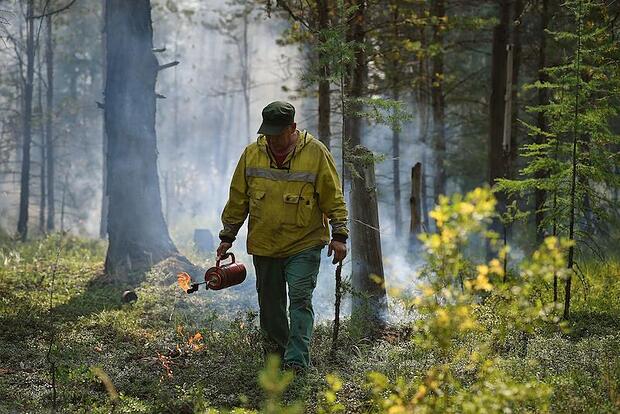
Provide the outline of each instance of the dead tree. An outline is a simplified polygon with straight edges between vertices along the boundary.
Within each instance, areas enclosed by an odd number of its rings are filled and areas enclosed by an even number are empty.
[[[374,159],[371,151],[362,146],[357,146],[352,150],[353,170],[351,174],[352,197],[351,204],[352,228],[352,280],[353,292],[352,317],[363,336],[374,336],[379,330],[385,326],[385,319],[387,315],[387,304],[382,255],[375,174]]]
[[[160,66],[153,52],[150,0],[107,0],[105,6],[106,76],[104,114],[106,134],[108,138],[107,165],[107,181],[109,198],[108,227],[109,244],[105,265],[106,273],[117,274],[126,270],[144,269],[171,256],[178,256],[178,252],[170,237],[163,217],[157,166],[157,149],[155,125],[156,105],[155,85],[158,71],[167,65]]]
[[[417,247],[417,236],[422,232],[422,219],[421,215],[422,195],[422,165],[419,161],[411,170],[411,180],[412,186],[410,200],[410,214],[411,218],[410,229],[410,237],[409,250],[412,251]]]
[[[353,325],[359,327],[361,336],[373,336],[384,326],[387,307],[380,238],[374,164],[372,153],[361,145],[361,118],[352,114],[361,113],[362,106],[359,100],[364,97],[368,66],[364,47],[365,35],[366,0],[358,0],[356,13],[351,20],[350,36],[356,45],[355,58],[351,73],[346,82],[352,102],[345,118],[345,134],[350,140],[353,149],[346,157],[352,159],[354,169],[351,173],[351,191],[352,275],[352,282],[354,293],[352,312],[352,319],[359,322]]]

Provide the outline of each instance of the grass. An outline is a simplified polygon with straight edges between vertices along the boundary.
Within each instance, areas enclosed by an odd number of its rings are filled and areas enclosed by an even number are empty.
[[[264,366],[256,313],[244,311],[254,285],[249,281],[238,287],[213,294],[185,295],[162,271],[155,269],[146,274],[129,275],[124,283],[112,280],[102,273],[105,243],[64,236],[55,235],[23,244],[4,240],[0,246],[0,412],[50,412],[52,405],[52,364],[59,412],[86,413],[185,413],[200,412],[209,407],[225,410],[237,407],[260,409],[265,397],[257,379]],[[567,334],[551,327],[529,337],[525,347],[516,342],[498,346],[502,370],[515,379],[524,381],[534,378],[554,388],[549,411],[561,413],[613,413],[620,409],[620,264],[613,261],[609,263],[584,263],[582,267],[589,283],[586,296],[583,284],[575,283],[573,318]],[[284,403],[302,402],[308,412],[316,411],[320,392],[326,388],[325,374],[335,372],[343,381],[343,387],[337,396],[348,412],[368,412],[371,408],[365,376],[373,369],[390,377],[419,378],[433,362],[434,355],[421,352],[408,337],[406,325],[393,327],[392,334],[374,342],[357,340],[348,336],[345,322],[341,347],[334,361],[328,358],[331,342],[330,325],[317,325],[312,348],[313,367],[306,375],[295,379],[283,395]],[[121,293],[133,287],[140,298],[133,304],[122,304]],[[117,404],[110,392],[96,367],[105,372],[119,395]]]

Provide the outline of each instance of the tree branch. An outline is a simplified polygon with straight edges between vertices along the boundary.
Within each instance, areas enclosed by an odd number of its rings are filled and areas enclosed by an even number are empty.
[[[160,71],[168,68],[173,67],[179,64],[181,62],[177,61],[174,61],[163,65],[159,65],[158,67],[158,71]]]
[[[54,15],[62,12],[70,8],[77,0],[71,0],[69,3],[62,7],[58,9],[50,11],[51,12],[44,12],[43,14],[30,17],[32,19],[37,19],[46,17]]]

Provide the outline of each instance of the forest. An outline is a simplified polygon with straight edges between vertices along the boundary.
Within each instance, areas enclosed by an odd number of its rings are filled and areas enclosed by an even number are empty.
[[[620,1],[607,0],[0,0],[0,413],[620,413]]]

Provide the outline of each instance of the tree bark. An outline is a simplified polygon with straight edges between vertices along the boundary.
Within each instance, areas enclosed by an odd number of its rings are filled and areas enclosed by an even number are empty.
[[[330,150],[330,139],[331,133],[330,124],[331,120],[330,83],[329,79],[330,73],[330,67],[324,52],[320,51],[318,55],[320,76],[318,84],[318,130],[319,140]],[[325,32],[329,27],[329,9],[328,0],[317,0],[317,8],[319,36],[319,42],[322,44],[326,42]]]
[[[170,237],[163,217],[157,167],[157,149],[155,125],[156,104],[155,87],[159,64],[153,52],[150,0],[107,0],[105,9],[107,61],[105,96],[105,127],[108,140],[108,155],[107,159],[109,204],[108,227],[109,244],[105,265],[106,273],[117,274],[129,270],[142,270],[170,256],[177,256],[178,252]]]
[[[431,3],[431,14],[436,21],[433,26],[433,33],[432,42],[439,50],[432,58],[432,78],[431,95],[433,126],[433,136],[435,179],[434,184],[434,197],[436,203],[440,194],[446,194],[446,182],[445,161],[446,143],[445,120],[445,99],[443,87],[444,75],[443,34],[443,27],[446,13],[444,0],[433,0]]]
[[[358,323],[353,324],[359,329],[362,336],[372,337],[385,326],[385,319],[387,315],[387,303],[382,256],[375,175],[373,155],[371,151],[361,146],[356,146],[352,151],[354,170],[352,174],[352,196],[351,209],[353,221],[352,242],[353,257],[352,262],[352,284],[354,292],[352,308],[352,319]]]
[[[419,70],[420,82],[418,82],[417,95],[417,99],[418,111],[420,119],[419,126],[419,135],[422,146],[421,165],[422,174],[421,179],[421,198],[422,220],[424,228],[428,230],[430,228],[429,217],[429,198],[427,181],[428,157],[428,142],[429,120],[430,116],[429,111],[429,93],[430,89],[429,84],[429,61],[426,53],[420,58],[418,66]],[[420,29],[420,35],[422,50],[427,50],[428,46],[426,27],[423,25]],[[420,7],[419,13],[424,13],[424,7]]]
[[[109,201],[107,178],[107,163],[108,141],[105,128],[105,112],[103,112],[102,119],[102,156],[102,188],[101,211],[99,237],[104,240],[107,238],[108,215]],[[105,90],[106,80],[107,61],[106,56],[106,27],[105,23],[106,9],[106,0],[102,0],[102,7],[104,19],[102,30],[102,89]]]
[[[350,79],[350,97],[354,102],[349,106],[345,126],[352,149],[351,154],[354,169],[351,173],[351,194],[352,280],[354,295],[352,307],[352,318],[359,323],[354,323],[362,336],[373,336],[384,327],[387,305],[381,249],[374,165],[372,152],[361,146],[361,118],[350,114],[359,112],[363,109],[358,100],[364,96],[368,68],[364,49],[365,35],[366,0],[357,0],[357,9],[351,23],[351,38],[356,44],[355,60]]]
[[[55,230],[55,195],[54,191],[55,181],[54,137],[53,132],[53,120],[54,114],[53,110],[54,92],[54,65],[53,42],[53,20],[52,16],[46,16],[46,24],[47,32],[46,39],[46,75],[47,79],[46,102],[46,153],[47,175],[47,228],[48,232]]]
[[[541,22],[539,36],[540,41],[538,57],[538,72],[539,82],[544,83],[548,78],[544,70],[547,64],[546,45],[546,35],[545,31],[549,24],[549,0],[542,0]],[[536,241],[538,245],[543,242],[544,236],[544,229],[542,225],[544,218],[544,206],[546,198],[546,192],[542,189],[536,189],[534,197],[535,207]],[[539,87],[538,91],[537,102],[538,106],[546,106],[549,102],[548,90]],[[541,131],[546,132],[548,127],[546,118],[544,112],[538,112],[537,117],[537,126]],[[535,143],[540,144],[544,143],[546,139],[544,135],[540,134],[535,136]],[[536,178],[542,178],[546,175],[544,172],[537,173]],[[557,288],[554,292],[554,296],[557,300]],[[554,284],[557,287],[557,276]]]
[[[251,80],[249,56],[249,42],[248,38],[249,18],[249,12],[244,9],[243,20],[242,45],[243,50],[242,63],[242,77],[241,75],[245,112],[245,132],[248,143],[252,143],[252,137],[250,134],[250,94]]]
[[[34,51],[34,23],[33,14],[34,0],[28,0],[26,18],[27,29],[26,48],[27,61],[26,62],[26,76],[24,88],[23,127],[22,157],[20,187],[20,196],[19,213],[17,231],[22,241],[27,239],[29,211],[30,180],[31,156],[30,151],[32,136],[32,105],[35,49]]]
[[[400,126],[397,120],[394,126],[392,124],[393,180],[394,206],[394,217],[395,235],[398,240],[403,234],[402,227],[401,193],[400,172]],[[392,95],[395,102],[399,101],[400,97],[400,74],[398,57],[394,57],[392,64]],[[400,39],[398,28],[399,12],[397,4],[394,8],[393,19],[394,39]]]
[[[492,187],[498,178],[506,177],[507,155],[503,144],[504,134],[504,126],[507,68],[507,52],[506,47],[508,40],[508,34],[510,18],[510,0],[500,0],[500,20],[493,30],[491,73],[490,117],[489,138],[489,168],[488,173],[489,183]],[[506,198],[504,192],[497,192],[496,196],[497,200],[497,209],[499,213],[504,213],[506,208]],[[500,221],[495,219],[490,227],[499,234],[503,228]]]
[[[37,107],[38,133],[40,140],[40,190],[39,217],[39,232],[44,235],[45,231],[45,222],[46,200],[46,168],[45,157],[46,141],[44,123],[45,114],[43,109],[42,86],[43,81],[41,75],[38,76]],[[41,74],[42,62],[39,54],[38,62],[39,74]]]
[[[422,165],[419,161],[411,170],[411,182],[412,184],[410,200],[410,214],[411,218],[410,229],[410,251],[413,251],[418,244],[417,241],[417,236],[421,233],[422,229],[421,206],[422,194],[421,190],[422,184]]]

